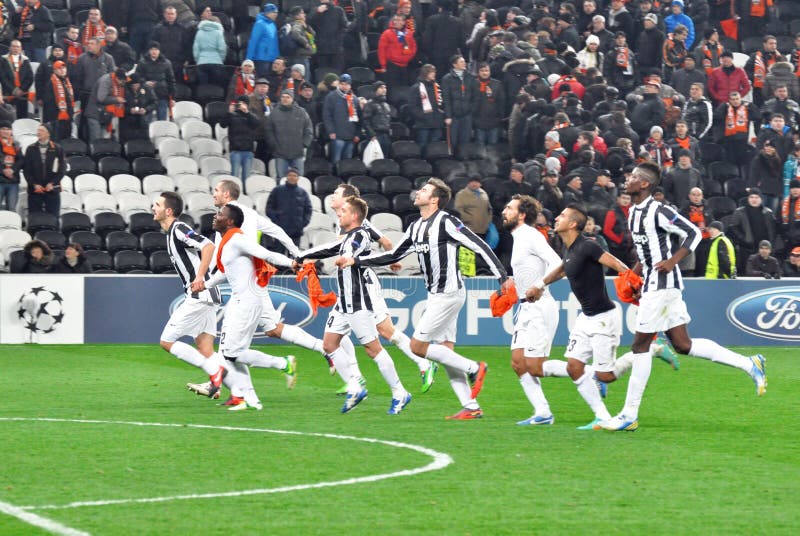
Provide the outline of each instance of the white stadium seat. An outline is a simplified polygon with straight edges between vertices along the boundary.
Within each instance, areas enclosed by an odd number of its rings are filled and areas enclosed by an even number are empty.
[[[158,145],[158,151],[162,164],[171,157],[176,156],[180,156],[189,157],[191,154],[191,150],[189,145],[186,141],[176,138],[163,138]]]
[[[62,191],[60,195],[60,213],[63,214],[70,212],[83,212],[83,203],[81,198],[79,195]]]
[[[379,230],[384,233],[391,231],[400,231],[402,234],[403,228],[403,223],[401,218],[395,214],[389,213],[380,213],[371,216],[369,219],[372,224]]]
[[[168,121],[152,121],[148,127],[149,133],[149,137],[154,146],[159,147],[161,140],[165,138],[180,138],[180,132],[178,127],[175,123]]]
[[[175,179],[178,175],[187,174],[197,174],[199,170],[197,163],[192,158],[177,156],[168,159],[166,162],[161,162],[166,166],[167,174]]]
[[[185,197],[188,193],[203,193],[208,194],[210,191],[208,179],[199,175],[181,175],[175,178],[175,186],[179,194]]]
[[[149,197],[143,194],[124,192],[117,197],[119,208],[118,210],[128,224],[130,221],[130,216],[135,213],[147,213],[151,212],[151,203]]]
[[[108,184],[105,178],[96,174],[88,173],[79,175],[75,178],[74,183],[75,191],[85,203],[86,196],[90,193],[108,193]]]
[[[31,236],[27,232],[17,229],[8,229],[4,230],[0,230],[0,251],[7,260],[13,251],[21,250],[31,240]]]
[[[86,214],[93,220],[96,215],[101,212],[117,212],[117,202],[115,198],[109,194],[92,191],[90,191],[83,200]]]
[[[113,196],[123,192],[137,193],[141,193],[141,181],[135,176],[128,174],[117,174],[109,178],[108,187],[109,185],[109,191]]]
[[[188,142],[195,138],[213,138],[213,132],[210,125],[200,120],[189,120],[180,125],[180,130],[181,138]]]
[[[142,184],[144,194],[149,195],[155,193],[159,194],[165,191],[175,191],[175,187],[173,179],[165,175],[154,174],[144,177]]]
[[[174,103],[172,111],[173,113],[173,118],[176,124],[180,127],[185,122],[189,120],[203,120],[203,110],[200,104],[192,101],[179,101]]]
[[[22,220],[21,216],[17,213],[12,211],[4,210],[0,210],[0,231],[4,230],[11,229],[21,230],[22,226]]]

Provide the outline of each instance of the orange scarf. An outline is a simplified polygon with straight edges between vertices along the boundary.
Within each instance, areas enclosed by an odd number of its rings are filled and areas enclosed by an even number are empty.
[[[300,282],[307,277],[308,281],[308,293],[311,304],[312,310],[316,315],[319,306],[329,307],[335,304],[337,297],[335,292],[323,293],[319,278],[316,271],[316,267],[314,263],[305,263],[297,273],[295,281]]]
[[[800,77],[800,49],[796,49],[798,50],[793,51],[792,58],[792,62],[795,66],[795,74],[799,79]]]
[[[13,168],[16,161],[17,154],[17,150],[13,140],[13,136],[9,136],[7,139],[3,138],[0,141],[2,144],[2,164],[4,168]]]
[[[349,121],[352,122],[358,122],[358,117],[354,105],[353,100],[353,96],[352,92],[344,94],[345,99],[347,102]]]
[[[58,120],[70,120],[69,108],[70,106],[73,110],[75,105],[73,88],[68,78],[62,79],[55,74],[51,74],[51,79],[57,107],[58,107]]]
[[[615,55],[616,66],[622,69],[628,69],[630,62],[629,56],[631,51],[626,47],[617,47]]]
[[[782,201],[781,215],[782,223],[785,224],[789,224],[790,220],[789,218],[791,210],[790,207],[790,198],[788,197]],[[796,222],[800,221],[800,198],[796,198],[794,201],[794,221]]]
[[[750,11],[750,17],[761,18],[765,17],[766,13],[766,7],[773,7],[773,0],[751,0]]]
[[[67,45],[66,54],[68,63],[72,64],[76,64],[79,58],[83,53],[83,48],[79,42],[66,39],[65,38],[63,43]]]
[[[682,148],[689,150],[690,148],[690,144],[691,140],[688,134],[685,138],[681,138],[677,136],[675,138],[675,142]]]
[[[491,102],[493,102],[493,92],[490,85],[490,79],[483,81],[479,79],[479,89],[480,93],[485,95],[487,99]]]
[[[254,89],[254,76],[245,74],[241,72],[236,76],[236,87],[235,92],[236,96],[249,95],[253,93]]]
[[[277,269],[262,259],[252,257],[257,283],[260,287],[266,287],[272,275],[277,272]],[[237,234],[243,234],[240,228],[233,227],[229,229],[222,238],[218,246],[216,262],[217,267],[222,273],[226,273],[221,259],[223,248],[232,237]]]
[[[21,81],[20,72],[22,60],[22,54],[16,56],[16,60],[9,54],[7,57],[9,63],[14,74],[14,88],[21,88]],[[28,100],[32,101],[33,97],[33,93],[29,92],[28,91],[27,96]],[[7,100],[11,100],[15,98],[14,94],[6,97]]]
[[[704,56],[702,64],[707,76],[709,76],[713,68],[713,56],[709,47],[706,43],[702,48]],[[716,45],[717,58],[719,58],[724,49],[720,43]]]
[[[27,33],[24,29],[29,22],[27,20],[31,13],[31,6],[26,5],[22,11],[20,19],[18,37],[23,38]],[[36,2],[33,7],[33,9],[38,10],[42,4],[40,2]]]
[[[118,81],[115,73],[111,73],[112,89],[112,93],[114,97],[120,97],[124,98],[124,81]],[[114,117],[121,118],[125,116],[125,110],[124,103],[119,103],[115,104],[110,104],[105,106],[105,111],[111,113]],[[113,132],[113,125],[110,121],[107,128],[108,132]]]
[[[85,25],[84,31],[81,37],[81,43],[84,48],[87,46],[89,40],[96,37],[102,38],[102,46],[105,46],[105,32],[107,25],[102,19],[98,25],[95,25],[87,18]]]
[[[769,67],[776,62],[775,54],[765,62],[761,51],[755,52],[753,80],[753,87],[760,88],[764,88],[764,81]]]
[[[731,136],[740,133],[748,134],[748,115],[747,106],[743,104],[735,109],[728,103],[725,125],[725,136]]]

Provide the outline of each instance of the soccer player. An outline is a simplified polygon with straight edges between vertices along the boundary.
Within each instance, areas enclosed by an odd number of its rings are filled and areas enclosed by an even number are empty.
[[[375,322],[379,335],[396,346],[410,359],[417,365],[422,381],[422,393],[428,392],[434,382],[437,364],[415,354],[411,350],[409,337],[394,326],[386,304],[380,282],[373,270],[369,268],[364,268],[365,287],[370,296]],[[355,186],[347,184],[340,184],[334,192],[331,201],[331,207],[338,213],[347,198],[353,196],[360,197],[360,192]],[[371,241],[376,242],[385,250],[392,250],[392,241],[375,228],[368,219],[364,219],[361,225],[368,235]],[[341,229],[336,229],[337,234],[341,234]],[[346,393],[346,384],[344,388]]]
[[[594,426],[613,431],[632,431],[638,429],[638,411],[650,373],[652,364],[650,343],[657,332],[664,331],[678,353],[710,360],[714,362],[741,369],[751,377],[755,384],[758,397],[767,392],[766,361],[762,355],[747,357],[731,351],[708,339],[689,337],[687,326],[690,319],[682,294],[683,283],[677,264],[694,250],[702,237],[699,229],[673,209],[654,200],[651,194],[660,181],[660,167],[650,162],[645,162],[638,165],[629,176],[625,188],[631,195],[634,205],[629,212],[628,221],[639,262],[633,269],[644,278],[636,323],[636,330],[632,347],[633,364],[624,407],[618,415]],[[680,240],[680,246],[673,252],[670,246],[672,236]]]
[[[488,367],[486,363],[473,361],[454,352],[457,318],[465,300],[466,294],[458,264],[457,246],[464,246],[481,256],[499,280],[504,291],[510,287],[505,269],[487,244],[471,231],[458,219],[443,210],[451,196],[451,190],[441,179],[431,178],[416,194],[414,205],[420,209],[421,218],[408,227],[401,242],[390,251],[357,258],[338,257],[337,266],[376,266],[393,264],[415,251],[425,279],[428,292],[427,306],[411,339],[410,347],[416,355],[444,365],[454,391],[463,409],[448,418],[458,420],[481,419],[483,413],[476,399],[482,388]]]
[[[241,232],[241,226],[244,221],[243,211],[237,206],[230,204],[223,207],[214,218],[213,229],[221,234],[222,238],[216,246],[215,259],[218,271],[206,281],[196,281],[192,283],[192,291],[199,292],[205,289],[212,289],[227,280],[231,286],[232,295],[224,317],[220,341],[220,354],[231,363],[227,376],[233,376],[232,384],[243,391],[242,401],[232,406],[228,410],[262,409],[262,405],[245,371],[248,366],[279,369],[285,372],[292,388],[296,375],[296,364],[293,355],[286,358],[269,355],[250,348],[251,340],[262,318],[267,282],[262,279],[263,260],[279,266],[291,267],[293,261],[284,255],[269,251]]]
[[[392,392],[392,399],[388,414],[393,415],[399,414],[412,398],[402,385],[391,357],[380,343],[374,319],[372,296],[367,287],[368,281],[375,276],[371,269],[360,266],[346,266],[338,268],[337,277],[339,290],[336,306],[329,316],[323,338],[324,349],[333,360],[338,371],[348,369],[349,358],[340,346],[341,340],[353,332],[368,354],[375,362]],[[300,253],[299,259],[322,259],[337,255],[344,258],[355,258],[361,255],[369,254],[372,241],[368,230],[363,226],[368,210],[366,202],[362,199],[354,196],[346,198],[338,210],[338,220],[343,237],[331,243],[323,244]],[[341,412],[346,413],[367,397],[367,389],[359,383],[360,371],[350,370],[348,375],[346,399]]]
[[[223,364],[214,351],[214,339],[216,335],[216,307],[221,301],[219,291],[215,289],[193,292],[190,287],[193,282],[209,280],[208,270],[214,253],[214,244],[207,238],[197,233],[190,227],[177,219],[181,215],[184,204],[181,196],[174,192],[163,192],[152,204],[153,218],[167,234],[167,250],[173,265],[181,280],[186,294],[185,299],[172,314],[160,337],[160,345],[168,352],[191,365],[203,369],[210,377],[207,396],[216,397],[224,374]],[[188,335],[195,339],[196,349],[178,339]]]
[[[542,389],[540,378],[546,375],[544,368],[547,363],[559,318],[559,306],[547,289],[536,303],[526,301],[526,291],[561,264],[561,259],[548,243],[543,234],[534,227],[536,219],[542,208],[540,203],[531,196],[515,194],[506,205],[502,213],[503,225],[513,236],[511,264],[519,298],[521,302],[515,313],[515,323],[511,346],[512,357],[511,366],[519,378],[523,391],[533,407],[534,413],[530,418],[517,422],[518,425],[552,425],[555,419]],[[549,368],[565,368],[563,362],[551,362]]]

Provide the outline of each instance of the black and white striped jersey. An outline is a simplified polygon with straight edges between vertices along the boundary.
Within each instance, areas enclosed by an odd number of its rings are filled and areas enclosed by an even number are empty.
[[[680,241],[679,246],[694,251],[701,239],[701,232],[696,226],[672,208],[649,197],[641,203],[631,207],[628,217],[628,223],[638,258],[642,266],[642,272],[644,281],[643,292],[666,289],[682,289],[683,285],[680,271],[677,266],[669,273],[660,272],[654,267],[657,263],[668,260],[673,254],[671,235],[678,237]]]
[[[377,242],[384,236],[382,232],[372,225],[372,224],[369,220],[365,219],[363,222],[361,227],[368,233],[370,238],[373,242]],[[337,220],[335,227],[335,234],[339,235],[343,234]]]
[[[173,265],[181,280],[187,296],[204,301],[216,303],[221,303],[220,291],[216,288],[204,290],[198,293],[192,293],[190,289],[191,283],[195,280],[200,263],[200,251],[207,245],[214,245],[209,239],[199,234],[187,224],[175,219],[167,232],[167,250]],[[205,276],[206,282],[210,276],[210,269]]]
[[[434,294],[455,292],[463,286],[458,260],[458,245],[464,246],[478,254],[484,259],[494,275],[503,281],[507,276],[506,271],[489,246],[457,218],[447,212],[439,210],[428,218],[415,221],[406,231],[402,240],[391,251],[357,258],[357,265],[370,266],[388,265],[396,262],[413,252],[417,253],[420,267],[426,280],[426,285],[429,293]]]
[[[356,265],[337,270],[337,281],[339,289],[336,310],[343,313],[351,313],[362,310],[372,311],[372,303],[365,285],[372,283],[371,279],[375,274],[367,268]],[[298,258],[307,259],[321,259],[336,256],[340,256],[357,258],[362,255],[368,255],[371,251],[371,240],[369,231],[362,226],[349,231],[337,240],[311,248],[298,254]]]

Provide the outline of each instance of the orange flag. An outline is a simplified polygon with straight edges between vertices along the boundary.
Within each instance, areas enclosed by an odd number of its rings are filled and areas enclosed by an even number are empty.
[[[517,303],[518,299],[516,287],[513,282],[512,282],[506,292],[501,294],[499,290],[494,292],[490,297],[490,307],[493,317],[501,317]]]
[[[308,293],[312,309],[315,315],[319,306],[330,307],[336,303],[337,297],[335,292],[323,293],[320,281],[317,275],[315,263],[304,263],[296,276],[296,281],[299,282],[306,278],[308,279]]]

